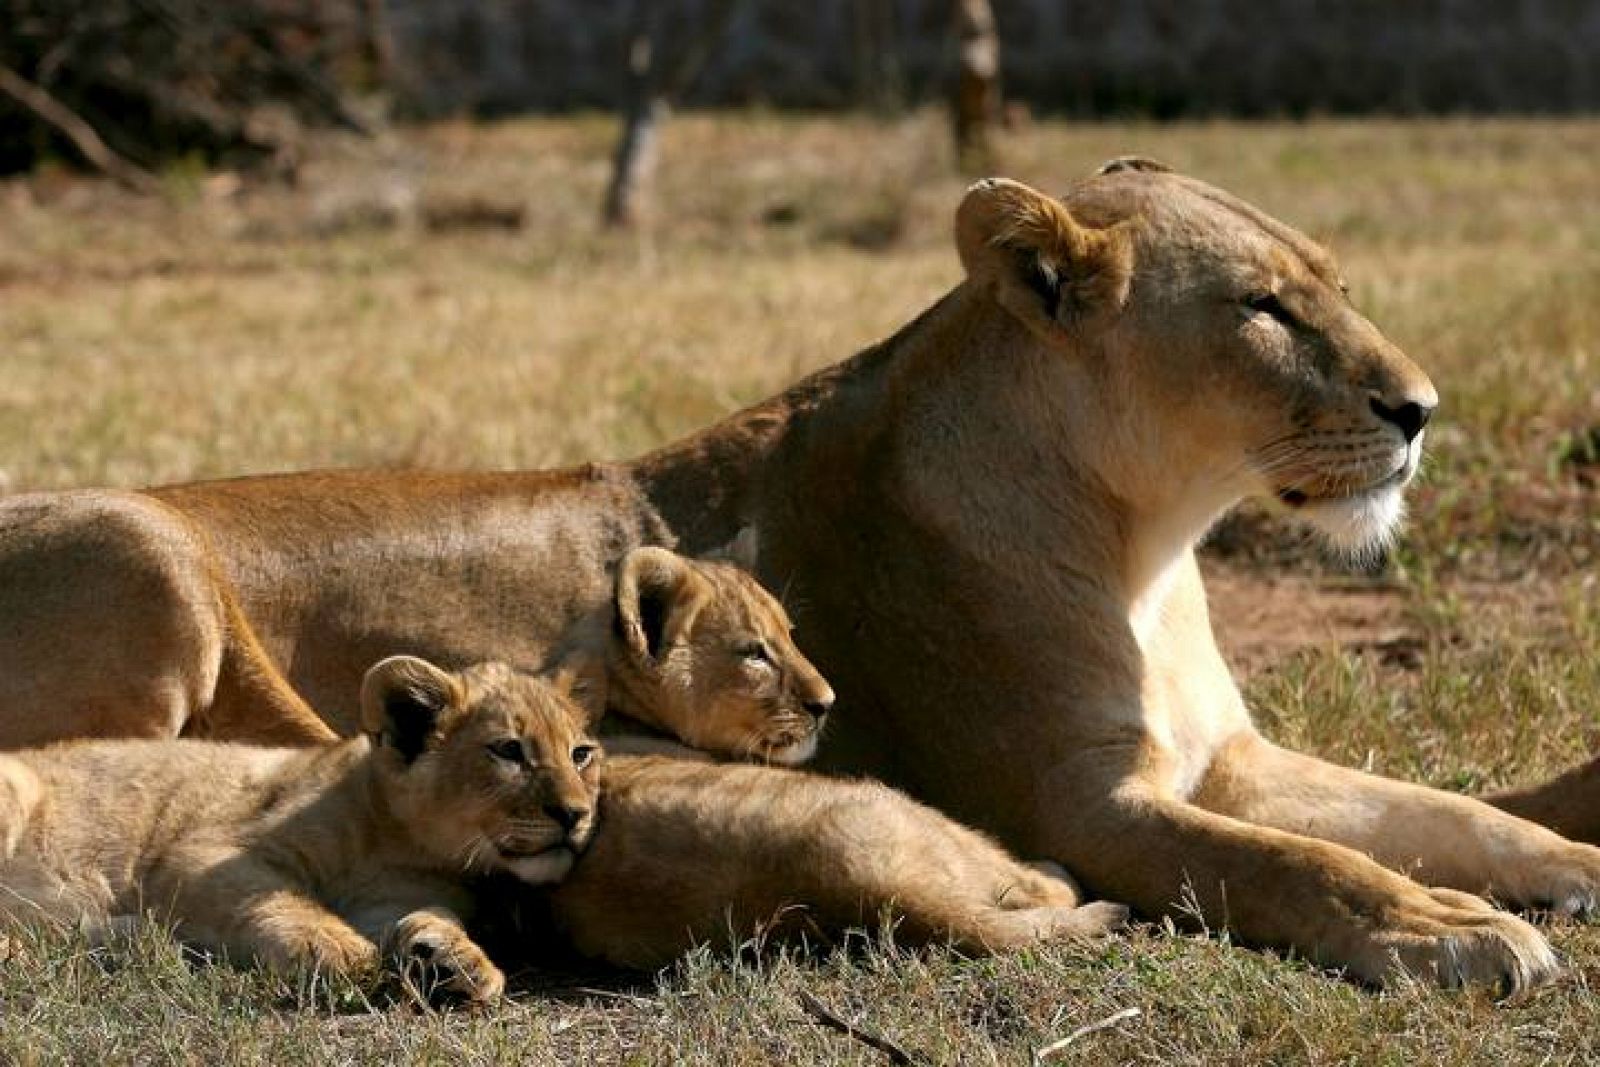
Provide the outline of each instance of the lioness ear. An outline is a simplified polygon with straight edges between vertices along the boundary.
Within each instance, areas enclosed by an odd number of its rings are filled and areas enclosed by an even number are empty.
[[[616,584],[617,623],[623,638],[636,655],[651,661],[684,639],[692,628],[695,619],[712,597],[712,589],[687,560],[668,550],[656,547],[643,547],[630,551],[620,563]]]
[[[379,742],[397,750],[405,763],[410,764],[423,752],[445,713],[460,702],[464,695],[460,683],[450,674],[420,658],[408,656],[394,656],[381,661],[370,669],[364,677],[361,696],[363,730],[376,737]]]
[[[962,262],[972,283],[986,291],[1041,338],[1054,343],[1063,342],[1070,328],[1121,308],[1126,299],[1132,272],[1132,243],[1125,225],[1095,230],[1079,224],[1059,201],[1008,179],[990,178],[971,186],[957,211],[956,240]]]
[[[732,540],[720,547],[703,555],[703,559],[730,563],[746,571],[754,572],[759,558],[759,536],[755,526],[748,525],[741,528]]]

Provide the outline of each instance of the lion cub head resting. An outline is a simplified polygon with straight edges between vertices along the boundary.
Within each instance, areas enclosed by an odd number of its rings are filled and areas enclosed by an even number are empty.
[[[464,870],[502,868],[533,884],[556,881],[566,874],[592,834],[599,782],[600,748],[586,735],[586,713],[571,697],[571,675],[558,675],[553,682],[516,672],[502,663],[487,663],[453,674],[415,657],[397,656],[383,660],[366,673],[361,696],[363,728],[374,741],[375,773],[393,810],[414,838],[437,855],[458,858]]]
[[[786,764],[803,763],[815,754],[819,735],[835,697],[831,687],[793,643],[789,616],[745,569],[716,559],[691,560],[660,547],[633,549],[619,564],[615,585],[615,626],[606,657],[606,678],[611,706],[641,722],[671,734],[686,744],[719,755]]]

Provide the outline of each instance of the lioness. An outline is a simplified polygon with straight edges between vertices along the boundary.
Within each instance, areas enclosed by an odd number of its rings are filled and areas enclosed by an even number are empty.
[[[454,676],[407,656],[374,665],[361,688],[365,737],[317,749],[271,749],[198,741],[80,741],[0,756],[0,917],[76,920],[94,926],[149,911],[172,922],[180,938],[285,971],[305,967],[350,974],[374,966],[385,953],[411,972],[431,992],[483,1002],[500,996],[504,976],[464,931],[460,915],[471,901],[461,879],[470,872],[505,869],[534,884],[561,878],[592,833],[599,754],[562,691],[492,664]]]
[[[769,587],[795,590],[799,635],[840,694],[840,719],[822,756],[831,768],[875,774],[999,838],[1017,853],[1060,860],[1098,894],[1301,952],[1374,981],[1401,967],[1440,982],[1534,987],[1556,974],[1553,953],[1535,928],[1455,892],[1488,893],[1511,905],[1590,911],[1600,891],[1600,853],[1472,800],[1332,766],[1273,746],[1259,736],[1213,640],[1193,546],[1220,514],[1250,495],[1303,515],[1352,551],[1390,536],[1437,397],[1429,380],[1350,304],[1334,258],[1300,233],[1220,190],[1143,160],[1116,160],[1056,199],[1003,179],[974,185],[955,214],[964,281],[893,337],[716,426],[631,463],[555,474],[321,473],[174,486],[144,494],[80,493],[17,498],[0,519],[0,690],[7,740],[86,731],[317,736],[325,731],[294,691],[310,698],[341,733],[354,728],[342,695],[372,656],[406,650],[448,663],[495,656],[536,663],[574,620],[605,599],[610,565],[630,546],[662,543],[699,555],[751,526],[759,532],[758,574]],[[62,690],[96,712],[68,722],[52,715]]]

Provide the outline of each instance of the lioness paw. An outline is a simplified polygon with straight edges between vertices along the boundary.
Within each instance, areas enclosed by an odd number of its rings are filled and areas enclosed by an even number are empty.
[[[1407,909],[1376,931],[1351,961],[1349,969],[1354,976],[1376,984],[1387,984],[1401,973],[1447,988],[1473,986],[1491,989],[1506,1000],[1515,1000],[1556,979],[1561,969],[1552,948],[1536,928],[1515,916],[1494,909],[1480,899],[1447,890],[1429,891],[1427,905]]]

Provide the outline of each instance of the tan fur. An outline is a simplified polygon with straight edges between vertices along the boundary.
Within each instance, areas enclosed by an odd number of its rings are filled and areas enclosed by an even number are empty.
[[[733,948],[752,938],[834,940],[848,931],[892,921],[901,944],[949,942],[971,952],[1004,950],[1041,941],[1098,935],[1121,925],[1127,909],[1107,903],[1080,907],[1076,887],[1059,867],[1049,875],[1021,865],[985,837],[883,785],[834,779],[778,768],[687,764],[681,759],[619,757],[609,739],[600,831],[568,880],[549,894],[556,924],[581,952],[619,965],[646,969],[664,965],[698,942]],[[727,756],[797,762],[809,757],[821,716],[799,705],[830,706],[833,691],[789,639],[790,617],[749,574],[731,563],[692,561],[659,548],[640,548],[625,556],[618,570],[616,623],[601,657],[614,705],[689,746]],[[757,662],[747,649],[757,639],[768,649]]]
[[[421,661],[398,656],[372,668],[363,691],[364,717],[372,736],[314,749],[273,749],[198,741],[82,741],[0,755],[0,918],[72,921],[98,928],[123,917],[152,913],[188,941],[286,971],[306,967],[358,973],[388,954],[432,993],[491,1000],[503,990],[504,977],[464,932],[461,916],[470,900],[460,882],[468,872],[503,868],[540,882],[563,876],[592,831],[599,758],[582,732],[582,717],[558,691],[493,664],[451,676]],[[510,744],[526,755],[519,764],[489,750]]]
[[[0,504],[0,692],[17,712],[0,733],[310,731],[292,701],[223,708],[217,677],[286,678],[343,733],[353,728],[342,695],[375,655],[411,651],[450,664],[499,655],[521,665],[542,663],[571,625],[606,601],[616,560],[641,543],[705,553],[752,526],[760,534],[758,577],[794,594],[800,638],[842,698],[822,758],[834,769],[877,774],[1026,854],[1060,860],[1096,891],[1151,913],[1200,918],[1245,940],[1289,947],[1379,981],[1399,965],[1436,980],[1531,988],[1556,972],[1549,945],[1527,924],[1424,886],[1491,894],[1509,904],[1587,910],[1600,895],[1600,853],[1463,798],[1373,778],[1273,749],[1260,740],[1212,637],[1192,547],[1217,516],[1248,495],[1282,502],[1355,551],[1387,537],[1421,448],[1383,410],[1419,412],[1437,399],[1429,380],[1348,303],[1332,255],[1283,223],[1202,182],[1125,160],[1051,198],[999,179],[973,187],[957,213],[957,243],[968,279],[892,338],[714,427],[628,465],[558,474],[445,476],[419,473],[312,474],[173,487],[148,495],[76,494]],[[51,722],[57,686],[84,697],[83,715]],[[236,605],[252,636],[215,620],[217,602]]]
[[[695,762],[654,756],[609,758],[603,778],[600,830],[567,879],[549,891],[555,924],[580,952],[622,966],[646,969],[662,966],[699,942],[733,949],[753,939],[831,943],[851,929],[872,931],[888,920],[900,944],[950,943],[972,953],[1008,950],[1046,941],[1099,936],[1121,925],[1128,911],[1115,904],[1081,904],[1072,882],[1019,864],[988,838],[879,783],[833,779],[787,768]]]
[[[789,616],[746,570],[721,558],[692,560],[658,547],[641,547],[626,554],[618,565],[614,602],[569,637],[557,657],[586,671],[588,700],[615,713],[601,727],[609,753],[683,752],[678,744],[639,734],[640,723],[693,749],[729,758],[791,764],[811,759],[835,696],[830,686],[794,644]]]

